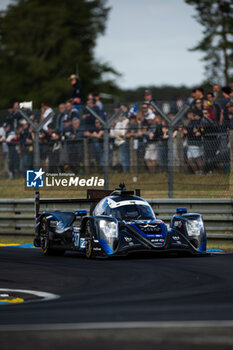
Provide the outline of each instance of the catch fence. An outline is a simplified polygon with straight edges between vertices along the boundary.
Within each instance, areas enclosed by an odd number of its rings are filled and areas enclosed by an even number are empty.
[[[111,187],[125,181],[128,186],[136,184],[144,189],[147,196],[152,192],[163,188],[169,198],[179,197],[232,197],[233,141],[233,130],[218,130],[214,132],[201,132],[194,141],[186,131],[189,122],[187,118],[188,105],[184,105],[173,113],[165,113],[166,109],[153,102],[149,107],[156,111],[154,118],[150,117],[144,119],[139,107],[136,112],[129,108],[127,113],[123,108],[104,117],[99,115],[95,111],[86,105],[89,113],[99,122],[89,125],[89,129],[82,123],[75,129],[72,123],[58,132],[55,128],[56,114],[50,116],[53,122],[46,132],[43,128],[46,122],[38,123],[39,111],[33,111],[34,117],[33,121],[24,111],[19,111],[21,118],[26,120],[29,124],[29,134],[31,139],[25,138],[23,143],[20,137],[20,129],[15,139],[9,137],[6,143],[8,151],[4,153],[3,141],[0,150],[0,159],[1,165],[0,176],[24,177],[26,170],[43,168],[44,171],[51,173],[60,173],[71,172],[77,175],[94,175],[105,176],[105,188]],[[0,115],[3,121],[4,114],[1,110]],[[138,102],[136,106],[142,106]]]

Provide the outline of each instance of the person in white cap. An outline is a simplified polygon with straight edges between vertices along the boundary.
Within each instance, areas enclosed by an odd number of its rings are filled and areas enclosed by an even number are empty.
[[[70,97],[73,101],[75,98],[75,102],[78,104],[82,103],[81,102],[82,96],[82,87],[78,77],[76,74],[71,74],[69,78],[70,82],[72,86],[72,92]]]

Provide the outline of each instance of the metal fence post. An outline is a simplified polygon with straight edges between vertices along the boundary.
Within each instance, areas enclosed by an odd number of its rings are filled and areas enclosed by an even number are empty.
[[[109,163],[109,141],[108,132],[108,128],[105,124],[104,129],[104,180],[105,178],[104,185],[104,189],[108,189],[109,187],[109,175],[108,171]]]
[[[40,165],[40,160],[39,143],[39,133],[35,128],[34,132],[34,136],[33,149],[33,164],[34,170],[39,169]]]
[[[173,194],[174,178],[174,171],[173,152],[173,127],[170,122],[169,124],[168,133],[168,194],[169,198],[173,198]]]

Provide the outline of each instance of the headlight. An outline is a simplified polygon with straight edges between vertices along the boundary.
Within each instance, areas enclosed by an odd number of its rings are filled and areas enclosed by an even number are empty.
[[[104,220],[100,220],[99,223],[99,227],[101,232],[108,238],[117,238],[118,236],[118,226],[116,222],[112,221]]]
[[[191,220],[186,223],[187,232],[189,236],[195,236],[200,235],[201,228],[203,225],[201,221],[195,220]]]

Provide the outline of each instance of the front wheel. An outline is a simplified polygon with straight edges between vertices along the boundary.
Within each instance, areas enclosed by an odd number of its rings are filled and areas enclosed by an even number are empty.
[[[87,222],[85,230],[85,254],[88,259],[89,259],[93,258],[94,254],[93,253],[93,233],[91,231],[90,222]]]

